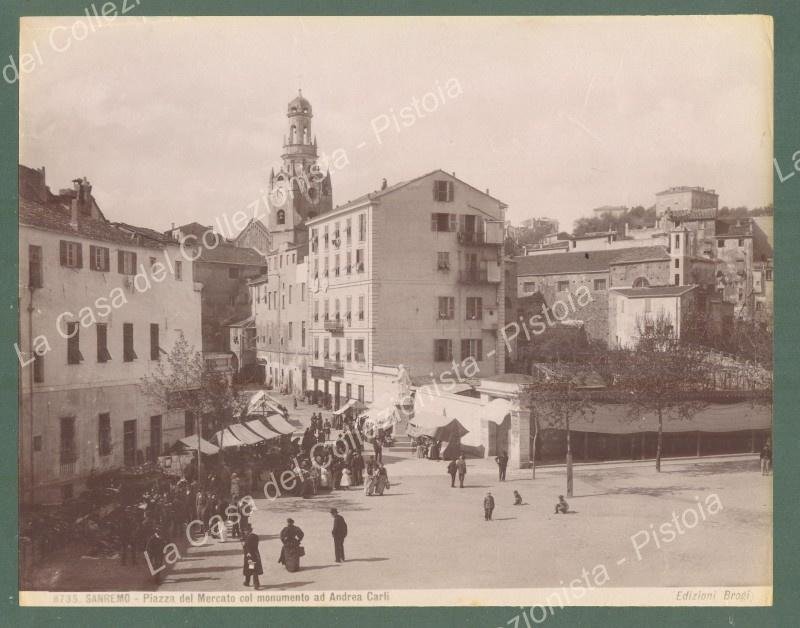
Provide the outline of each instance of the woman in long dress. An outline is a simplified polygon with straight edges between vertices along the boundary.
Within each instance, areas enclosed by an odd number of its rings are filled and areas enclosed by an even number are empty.
[[[390,487],[387,471],[384,466],[380,465],[376,473],[375,488],[375,494],[383,496],[384,490],[391,488]]]
[[[365,480],[364,488],[366,496],[372,496],[374,492],[377,474],[371,466],[367,466],[367,474]]]

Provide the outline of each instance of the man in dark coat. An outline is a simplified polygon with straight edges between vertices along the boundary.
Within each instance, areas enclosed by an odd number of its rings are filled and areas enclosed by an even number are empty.
[[[146,547],[146,551],[149,561],[151,576],[157,585],[160,581],[161,575],[164,570],[164,549],[166,546],[166,542],[161,533],[160,527],[156,526],[155,530],[147,542]]]
[[[286,564],[286,555],[287,549],[294,551],[300,544],[304,536],[303,531],[298,527],[294,525],[294,520],[288,517],[287,522],[287,526],[282,529],[280,533],[280,539],[282,543],[281,553],[278,562],[281,564]]]
[[[455,487],[455,482],[457,470],[457,464],[455,460],[451,460],[447,467],[447,471],[451,477],[451,487]]]
[[[467,472],[467,466],[463,454],[458,457],[456,463],[460,487],[460,488],[464,488],[464,479]]]
[[[334,521],[333,525],[332,534],[334,541],[335,557],[336,563],[345,562],[344,544],[344,540],[347,535],[348,531],[347,525],[344,519],[338,512],[336,508],[331,508],[330,511]]]
[[[258,546],[259,542],[259,536],[248,526],[243,542],[244,564],[243,563],[244,586],[250,586],[250,581],[252,576],[254,589],[258,589],[260,585],[259,576],[263,574],[262,563]]]
[[[488,521],[492,520],[492,513],[495,506],[495,502],[493,496],[489,490],[486,495],[483,502],[485,515],[485,520]]]
[[[498,465],[499,473],[499,481],[505,481],[506,477],[506,470],[509,458],[507,454],[504,450],[495,460]]]
[[[141,533],[137,509],[134,507],[127,507],[123,512],[118,522],[118,536],[120,540],[122,565],[126,565],[126,558],[129,557],[132,565],[136,565],[136,554],[139,543],[139,537]]]

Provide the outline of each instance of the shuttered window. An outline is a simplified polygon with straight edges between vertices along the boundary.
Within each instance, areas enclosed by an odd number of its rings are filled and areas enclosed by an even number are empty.
[[[112,359],[107,346],[107,325],[103,323],[98,323],[96,326],[97,350],[97,362],[104,363]]]
[[[62,266],[73,268],[82,268],[82,244],[78,242],[75,242],[60,240],[60,262]]]
[[[137,356],[134,350],[134,331],[132,323],[123,323],[123,358],[125,362],[130,362],[136,359]]]

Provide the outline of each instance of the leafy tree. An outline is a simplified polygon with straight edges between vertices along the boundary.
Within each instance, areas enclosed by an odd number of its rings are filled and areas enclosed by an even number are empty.
[[[656,471],[660,472],[663,447],[663,427],[665,419],[680,419],[689,420],[708,404],[702,397],[702,393],[713,388],[713,380],[708,366],[706,352],[696,346],[680,343],[676,336],[671,318],[660,312],[655,317],[637,320],[638,341],[632,350],[615,353],[617,378],[616,384],[630,399],[627,419],[633,422],[647,415],[656,415],[658,422],[656,461]]]

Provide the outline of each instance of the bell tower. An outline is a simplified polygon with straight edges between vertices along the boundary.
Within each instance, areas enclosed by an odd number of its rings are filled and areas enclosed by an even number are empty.
[[[268,228],[273,237],[273,247],[277,248],[284,243],[300,244],[308,239],[305,221],[332,208],[332,188],[329,172],[323,173],[319,165],[316,139],[312,134],[311,122],[313,115],[311,104],[298,89],[298,95],[287,104],[288,131],[283,140],[282,166],[279,172],[271,172],[269,184],[269,200],[270,212]]]

